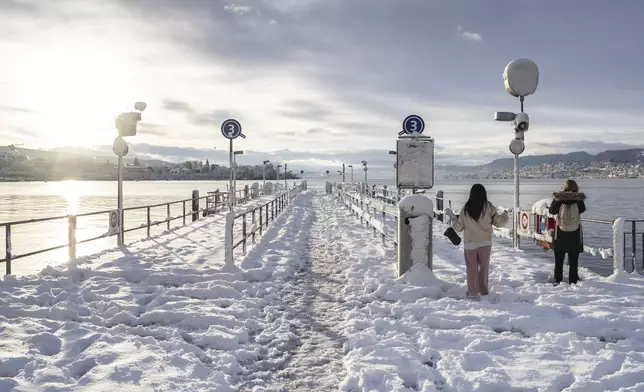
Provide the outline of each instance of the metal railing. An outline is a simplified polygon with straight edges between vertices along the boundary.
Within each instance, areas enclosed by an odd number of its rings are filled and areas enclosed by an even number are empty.
[[[362,187],[358,184],[343,184],[341,188],[334,184],[333,189],[336,194],[363,223],[363,220],[382,236],[384,244],[385,239],[390,239],[395,245],[397,239],[389,234],[384,224],[387,215],[393,218],[396,228],[398,218],[396,213],[386,208],[387,205],[396,205],[400,198],[409,192],[399,192],[395,189],[379,188],[374,189]],[[636,265],[637,251],[637,237],[641,238],[642,267],[644,270],[644,231],[638,231],[637,223],[644,223],[644,219],[638,220],[626,219],[623,234],[616,234],[622,238],[623,258],[621,262],[625,270],[627,265],[627,243],[629,238],[631,243],[631,271],[637,271]],[[435,218],[443,222],[446,208],[453,210],[453,200],[442,195],[442,191],[437,191],[435,195]],[[616,221],[588,218],[582,217],[581,221],[590,224],[596,224],[612,228]],[[364,216],[365,212],[371,210],[370,216],[381,215],[382,226]],[[601,253],[603,258],[607,258],[600,248],[586,247],[585,251],[594,255]],[[377,206],[373,203],[365,203],[365,197],[382,202],[382,206]],[[616,251],[615,244],[610,244],[611,255]],[[613,241],[615,233],[606,236]],[[534,239],[534,237],[521,237],[528,239]],[[514,234],[508,233],[510,237]],[[463,205],[463,201],[458,201]]]
[[[388,217],[392,218],[394,222],[394,227],[398,227],[398,216],[385,208],[384,201],[379,207],[374,203],[368,203],[365,208],[365,199],[344,189],[340,189],[334,185],[333,190],[334,195],[339,198],[342,203],[346,205],[350,212],[360,219],[360,222],[365,224],[367,229],[372,228],[374,236],[380,236],[384,246],[387,239],[397,246],[397,241],[396,231],[389,230],[386,222]],[[372,198],[370,200],[377,200]]]
[[[4,226],[5,234],[5,257],[0,259],[0,263],[5,263],[5,274],[11,274],[13,261],[61,249],[68,248],[70,261],[76,259],[78,245],[119,235],[119,230],[80,240],[77,239],[77,228],[78,218],[106,215],[106,219],[113,210],[100,211],[69,215],[64,215],[7,222],[0,223],[0,230]],[[230,196],[227,192],[208,192],[208,196],[198,196],[186,199],[150,205],[124,208],[123,213],[145,210],[146,218],[144,223],[137,227],[125,228],[125,218],[120,227],[124,234],[145,229],[147,237],[151,237],[151,228],[165,224],[167,230],[178,227],[184,226],[188,223],[186,218],[190,216],[190,222],[198,221],[200,215],[206,216],[210,214],[227,208],[227,202]],[[19,254],[13,254],[12,247],[13,229],[21,226],[46,222],[60,221],[67,220],[67,242],[65,243],[34,250]],[[165,207],[166,219],[152,221],[152,210]],[[171,213],[171,206],[182,205],[182,212],[174,217]],[[172,227],[171,223],[181,219],[183,224]],[[248,194],[248,189],[236,191],[241,195]],[[206,207],[200,208],[201,200],[205,200]],[[186,207],[190,201],[190,209]],[[240,197],[240,201],[247,200]]]
[[[226,228],[226,232],[233,234],[224,240],[232,242],[230,249],[237,249],[241,244],[242,248],[242,254],[246,255],[247,251],[247,243],[249,239],[255,244],[257,231],[261,236],[270,223],[274,221],[286,208],[297,195],[301,192],[307,190],[307,182],[303,180],[300,184],[279,194],[272,200],[236,214],[230,222],[231,227]],[[234,239],[234,226],[236,220],[241,220],[242,224],[242,234],[240,239]],[[248,216],[251,216],[250,229],[248,227]],[[231,263],[230,259],[226,262]],[[231,253],[229,257],[233,257]]]

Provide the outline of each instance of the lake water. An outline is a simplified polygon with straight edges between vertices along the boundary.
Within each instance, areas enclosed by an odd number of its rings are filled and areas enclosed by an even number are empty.
[[[32,183],[0,183],[0,222],[14,221],[42,217],[116,209],[116,182],[102,182],[66,181],[62,182]],[[586,218],[612,220],[619,216],[632,219],[644,219],[644,181],[637,179],[612,179],[608,180],[582,180],[578,182],[588,198]],[[227,181],[140,181],[124,183],[124,204],[126,208],[161,203],[190,198],[193,190],[199,190],[201,196],[205,196],[207,191],[226,190]],[[67,240],[67,223],[65,219],[57,221],[17,226],[12,228],[13,254],[21,254],[37,249],[66,244]],[[529,209],[535,201],[548,197],[563,184],[563,180],[521,180],[521,208]],[[14,261],[12,267],[14,273],[26,273],[37,272],[49,264],[64,262],[68,253],[65,249]],[[429,193],[434,196],[436,190],[443,190],[445,198],[452,200],[455,208],[462,206],[474,181],[440,181]],[[513,181],[478,181],[486,186],[490,200],[497,205],[509,207],[513,204]],[[106,233],[108,228],[107,215],[78,218],[77,239],[82,240]],[[583,226],[586,245],[597,247],[609,247],[611,243],[611,226],[587,223]],[[115,246],[116,238],[112,237],[78,246],[78,256],[95,253]],[[608,274],[612,268],[611,261],[585,254],[582,258],[582,264],[602,274]],[[141,226],[146,220],[145,210],[126,212],[125,221],[127,228]],[[158,207],[151,210],[152,221],[166,219],[166,207]],[[126,242],[142,239],[146,234],[145,229],[131,233],[126,233]],[[641,267],[642,255],[641,234],[637,239],[637,265]],[[309,188],[322,188],[326,179],[313,179],[309,181]],[[181,204],[172,206],[171,215],[176,216],[184,212]],[[525,247],[541,257],[552,257],[551,253],[537,253],[537,247]],[[152,228],[152,235],[160,233],[167,228],[163,225]],[[0,251],[4,255],[4,231],[0,231]],[[378,185],[391,184],[391,180],[370,180]],[[253,183],[250,181],[238,181],[238,188]],[[627,241],[627,255],[631,255],[630,236]],[[637,231],[644,232],[644,224],[640,223]],[[328,178],[339,182],[340,178]],[[186,207],[190,209],[189,201]]]

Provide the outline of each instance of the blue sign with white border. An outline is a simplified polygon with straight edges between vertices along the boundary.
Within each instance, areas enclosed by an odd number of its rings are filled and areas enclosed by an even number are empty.
[[[232,119],[227,119],[222,123],[221,128],[221,132],[224,137],[231,140],[241,136],[243,138],[247,137],[242,134],[242,127],[238,120]]]
[[[424,130],[425,126],[424,120],[420,116],[416,115],[410,115],[403,120],[402,126],[403,130],[398,135],[407,134],[411,135],[414,134],[422,134]]]

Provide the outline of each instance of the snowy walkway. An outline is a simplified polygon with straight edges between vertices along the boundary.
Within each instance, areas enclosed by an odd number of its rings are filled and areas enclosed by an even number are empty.
[[[223,269],[222,216],[210,218],[159,237],[130,245],[123,251],[109,251],[69,269],[49,268],[36,275],[4,278],[0,283],[0,391],[229,391],[495,391],[644,391],[644,278],[628,275],[604,278],[582,270],[583,282],[576,286],[546,284],[552,265],[500,246],[494,246],[490,280],[493,295],[479,302],[464,300],[465,278],[462,251],[442,238],[440,226],[434,233],[436,282],[420,267],[400,280],[395,279],[395,254],[328,195],[304,193],[278,218],[245,258],[237,258],[238,270]]]

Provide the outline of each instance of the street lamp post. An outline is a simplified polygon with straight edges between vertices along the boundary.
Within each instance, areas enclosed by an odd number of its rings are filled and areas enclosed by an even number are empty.
[[[288,175],[287,177],[287,163],[285,163],[284,166],[284,178],[285,186],[285,190],[288,190],[287,179]]]
[[[368,190],[367,171],[368,173],[367,161],[363,159],[362,164],[364,167],[364,176],[365,186],[366,192],[370,192]]]
[[[279,169],[283,166],[280,164],[278,164],[276,168],[276,173],[277,179],[276,179],[279,184]]]
[[[348,165],[347,167],[351,169],[351,179],[352,187],[354,183],[353,170],[353,165]]]
[[[513,245],[515,249],[519,249],[519,219],[520,205],[519,201],[520,191],[520,175],[519,156],[525,151],[524,134],[529,128],[529,116],[523,112],[524,108],[524,97],[532,94],[537,90],[539,75],[539,69],[534,61],[527,59],[517,59],[507,64],[504,71],[504,83],[506,91],[513,96],[520,98],[520,113],[504,112],[495,112],[495,121],[511,121],[515,135],[509,146],[510,151],[514,156],[514,184],[515,188],[514,195],[513,224]]]
[[[266,181],[266,177],[265,173],[266,165],[270,162],[269,160],[265,160],[264,162],[263,160],[263,186],[265,190]]]
[[[135,136],[137,132],[137,125],[141,118],[141,113],[146,109],[147,105],[143,102],[136,102],[134,106],[135,111],[123,113],[116,117],[115,124],[119,134],[115,139],[113,145],[113,152],[118,158],[117,191],[117,206],[118,224],[117,245],[124,245],[124,219],[123,196],[123,158],[129,151],[129,146],[122,137]]]
[[[233,181],[231,196],[233,201],[233,206],[237,206],[236,185],[236,172],[238,164],[237,164],[236,160],[236,156],[239,155],[243,155],[243,150],[233,151],[233,165],[232,169]]]

